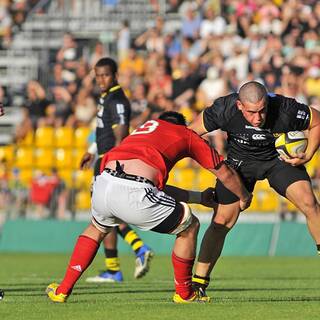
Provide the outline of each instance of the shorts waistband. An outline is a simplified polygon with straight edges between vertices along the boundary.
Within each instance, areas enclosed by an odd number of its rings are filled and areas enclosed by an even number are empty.
[[[148,179],[143,177],[130,174],[128,174],[124,172],[118,172],[109,168],[105,168],[104,171],[105,171],[109,174],[115,177],[129,180],[138,182],[152,184],[150,185],[155,186],[153,182],[152,181]]]

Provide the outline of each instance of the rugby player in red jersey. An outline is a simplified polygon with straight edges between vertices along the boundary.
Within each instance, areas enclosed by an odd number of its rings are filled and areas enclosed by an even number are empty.
[[[72,255],[64,278],[61,284],[53,283],[48,286],[46,292],[49,298],[55,302],[65,302],[70,294],[76,282],[92,261],[102,240],[111,228],[124,221],[137,227],[142,230],[148,230],[160,233],[176,235],[172,256],[175,285],[175,293],[172,300],[177,303],[204,302],[210,301],[208,297],[203,298],[193,291],[191,285],[192,269],[196,253],[196,241],[199,228],[199,222],[185,202],[213,205],[212,192],[210,197],[208,192],[193,192],[170,186],[165,186],[170,171],[176,162],[186,157],[190,157],[217,176],[222,183],[240,198],[239,209],[243,210],[249,206],[251,201],[251,194],[244,188],[238,175],[223,162],[223,158],[201,138],[194,132],[187,128],[183,115],[175,112],[165,112],[156,120],[150,120],[134,131],[117,146],[106,153],[101,162],[101,173],[96,179],[93,186],[92,203],[92,221],[78,239]]]

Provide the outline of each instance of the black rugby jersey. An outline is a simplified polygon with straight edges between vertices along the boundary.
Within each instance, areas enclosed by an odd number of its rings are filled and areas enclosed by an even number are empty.
[[[113,87],[107,92],[101,94],[98,101],[97,123],[96,132],[96,141],[99,155],[103,154],[112,148],[115,144],[115,138],[113,130],[113,127],[117,125],[129,125],[130,115],[131,112],[130,103],[121,87],[118,85]]]
[[[278,156],[274,145],[276,137],[281,133],[292,131],[301,131],[308,128],[310,121],[310,110],[307,105],[299,103],[294,99],[282,96],[283,95],[268,94],[268,105],[266,121],[262,128],[253,127],[244,117],[236,104],[238,97],[238,93],[234,93],[215,100],[212,106],[206,108],[203,114],[203,123],[205,128],[208,132],[220,129],[227,132],[228,138],[228,157],[243,160],[249,159],[254,160],[267,160],[272,159]]]

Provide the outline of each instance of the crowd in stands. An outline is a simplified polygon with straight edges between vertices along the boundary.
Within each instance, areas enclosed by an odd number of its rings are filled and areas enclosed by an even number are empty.
[[[300,102],[320,107],[320,2],[315,0],[246,0],[242,1],[228,0],[222,1],[206,0],[182,1],[172,0],[168,2],[168,12],[178,12],[180,19],[178,28],[172,28],[173,24],[166,20],[166,16],[157,16],[152,27],[136,37],[132,37],[130,30],[130,21],[124,21],[116,37],[117,59],[119,65],[118,80],[132,103],[132,118],[131,125],[133,129],[148,119],[156,118],[161,111],[175,110],[183,113],[189,122],[205,107],[211,105],[215,98],[237,90],[242,83],[251,80],[261,81],[269,92],[274,92],[295,98]],[[16,136],[17,143],[31,131],[41,127],[51,126],[55,128],[63,126],[75,128],[93,125],[95,116],[95,102],[100,92],[94,82],[93,67],[98,59],[109,54],[108,49],[102,42],[98,41],[89,50],[82,47],[73,34],[66,33],[63,38],[62,45],[51,62],[52,70],[48,87],[44,87],[38,80],[31,81],[26,88],[26,101],[23,107],[24,116],[21,125],[17,127]],[[216,132],[210,138],[220,153],[225,154],[225,135],[221,132]],[[27,1],[1,1],[1,12],[3,16],[15,5],[25,10]],[[5,32],[5,25],[12,27],[12,16],[2,20],[2,31],[3,39],[10,43],[11,31]],[[320,170],[319,165],[313,168],[312,174],[315,179],[315,188],[320,188]]]
[[[6,49],[10,48],[10,45],[12,41],[14,34],[20,30],[23,24],[28,13],[40,0],[1,0],[0,3],[0,49]]]

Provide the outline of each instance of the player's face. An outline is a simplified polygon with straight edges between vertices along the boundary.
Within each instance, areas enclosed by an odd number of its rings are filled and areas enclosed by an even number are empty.
[[[112,72],[109,66],[104,66],[100,67],[96,67],[95,70],[95,75],[96,81],[102,93],[103,92],[104,92],[111,88],[114,84],[115,79],[115,75]]]
[[[245,119],[254,127],[262,127],[264,124],[266,120],[267,112],[267,100],[268,99],[264,98],[259,101],[259,102],[255,103],[247,102],[242,103],[240,100],[237,100],[237,105],[239,109],[242,113]]]

